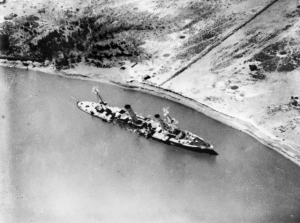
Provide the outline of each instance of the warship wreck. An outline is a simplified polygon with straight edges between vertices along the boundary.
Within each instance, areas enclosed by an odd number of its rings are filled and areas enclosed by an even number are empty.
[[[125,105],[124,108],[113,107],[109,105],[101,97],[97,88],[93,88],[93,91],[97,96],[99,100],[98,102],[81,101],[77,102],[77,106],[83,111],[91,115],[99,118],[106,122],[116,124],[125,129],[136,132],[140,135],[150,139],[150,138],[161,142],[166,144],[180,147],[184,149],[200,153],[206,153],[210,155],[218,155],[218,153],[214,150],[212,145],[206,142],[198,136],[190,132],[185,130],[181,130],[177,125],[177,121],[169,116],[167,109],[163,109],[164,111],[164,119],[158,114],[154,115],[155,119],[136,114],[132,109],[130,105]]]

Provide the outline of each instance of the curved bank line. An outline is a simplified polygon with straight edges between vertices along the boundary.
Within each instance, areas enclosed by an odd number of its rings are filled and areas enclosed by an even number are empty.
[[[297,149],[293,148],[293,146],[276,139],[272,138],[264,133],[256,127],[250,123],[232,116],[225,114],[215,110],[210,107],[195,100],[170,90],[159,87],[143,83],[134,84],[136,83],[129,84],[115,81],[110,81],[106,79],[95,79],[88,77],[84,75],[76,74],[68,74],[62,71],[56,71],[50,72],[49,70],[37,69],[31,69],[49,74],[54,74],[65,77],[70,78],[92,81],[109,84],[115,85],[124,88],[133,90],[140,91],[173,101],[181,104],[191,108],[211,118],[227,125],[231,127],[242,131],[246,133],[254,138],[264,145],[278,152],[291,161],[300,166],[300,154]],[[20,70],[20,67],[16,68]]]
[[[177,93],[173,91],[159,87],[146,84],[126,84],[119,82],[111,81],[112,83],[124,88],[140,91],[171,100],[191,108],[211,118],[227,125],[234,128],[242,131],[246,133],[254,138],[264,145],[278,152],[299,166],[300,166],[300,154],[297,149],[287,143],[283,143],[281,140],[277,140],[272,138],[266,134],[250,123],[232,116],[225,114],[215,110],[210,107],[199,102],[193,99]]]

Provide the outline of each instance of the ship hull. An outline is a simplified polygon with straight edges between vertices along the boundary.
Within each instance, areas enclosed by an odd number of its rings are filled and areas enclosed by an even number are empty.
[[[98,103],[85,101],[81,101],[76,104],[81,110],[95,117],[99,118],[104,121],[119,125],[121,127],[127,130],[137,132],[139,135],[159,141],[165,144],[176,146],[184,149],[199,153],[205,153],[211,155],[218,155],[218,153],[213,150],[213,146],[206,142],[201,138],[197,136],[192,133],[188,132],[189,136],[193,138],[193,145],[185,140],[176,139],[175,135],[156,132],[152,127],[149,127],[152,121],[150,118],[146,118],[142,116],[137,115],[139,122],[138,124],[133,123],[130,117],[127,113],[123,113],[121,117],[116,117],[122,110],[121,108],[105,105]]]

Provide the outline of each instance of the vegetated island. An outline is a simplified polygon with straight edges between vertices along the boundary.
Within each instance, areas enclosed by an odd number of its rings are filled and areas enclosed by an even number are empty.
[[[297,1],[283,0],[217,0],[213,1],[183,0],[169,0],[165,1],[149,0],[142,1],[130,0],[73,1],[39,0],[33,2],[25,0],[21,2],[13,1],[0,1],[0,65],[29,69],[35,69],[67,76],[91,78],[95,80],[112,82],[127,87],[166,97],[191,107],[209,116],[250,134],[266,145],[276,150],[300,166],[300,110],[290,104],[290,97],[299,94],[300,40],[300,6]]]

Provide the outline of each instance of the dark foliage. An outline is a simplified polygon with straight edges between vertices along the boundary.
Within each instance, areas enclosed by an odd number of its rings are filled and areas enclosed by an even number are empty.
[[[0,50],[3,51],[8,51],[9,49],[10,44],[9,41],[9,36],[7,34],[3,34],[1,35],[0,33]]]

